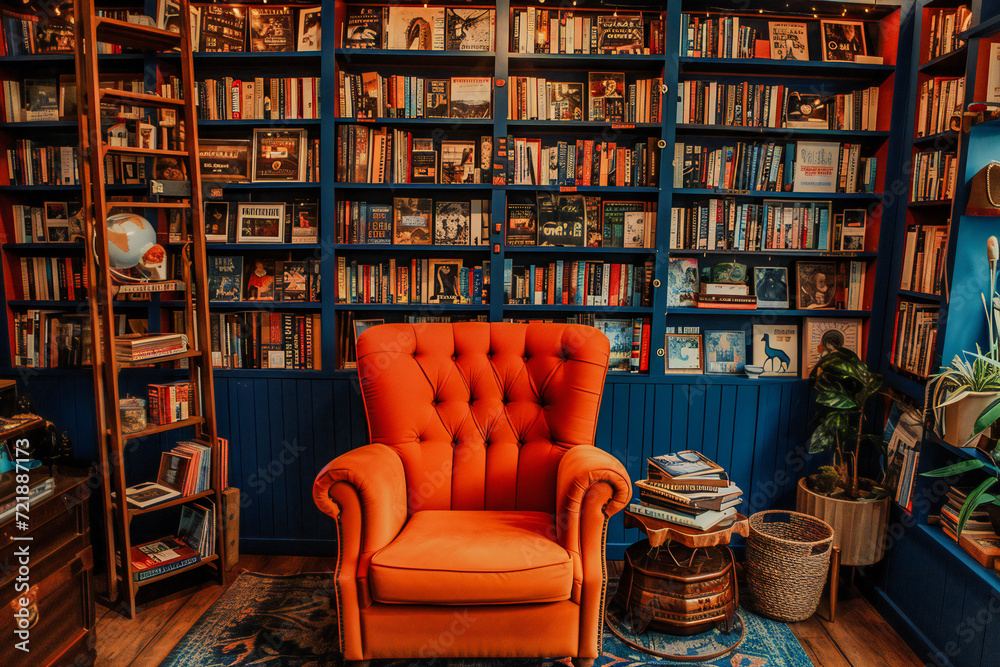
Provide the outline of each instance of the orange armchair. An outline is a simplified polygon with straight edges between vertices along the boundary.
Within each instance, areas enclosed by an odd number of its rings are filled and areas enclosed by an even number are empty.
[[[609,344],[602,332],[586,326],[557,324],[462,323],[376,326],[358,339],[358,368],[372,442],[335,459],[320,472],[313,486],[315,504],[336,520],[339,549],[335,588],[341,647],[346,660],[360,662],[381,658],[484,657],[572,657],[576,665],[589,665],[600,655],[606,578],[605,541],[608,518],[626,506],[632,491],[626,471],[616,458],[594,446],[596,422],[608,362]]]

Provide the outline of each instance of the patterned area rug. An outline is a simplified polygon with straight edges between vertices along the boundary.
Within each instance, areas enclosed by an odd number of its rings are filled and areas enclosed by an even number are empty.
[[[239,576],[227,592],[206,611],[163,662],[160,667],[244,667],[263,665],[270,667],[335,667],[342,664],[338,652],[336,618],[330,613],[334,579],[328,574],[310,574],[279,576],[245,572]],[[596,661],[595,667],[632,667],[703,664],[719,667],[814,667],[812,663],[786,624],[764,619],[741,608],[740,614],[746,625],[746,638],[736,651],[711,662],[672,664],[626,646],[605,628],[603,656]],[[683,639],[649,632],[643,641],[656,650],[677,655],[706,653],[732,642],[732,637],[714,631]],[[449,667],[572,667],[569,658],[560,659],[448,660]],[[402,667],[406,665],[433,665],[433,661],[399,661],[378,661],[378,667]],[[618,582],[609,580],[609,596]]]

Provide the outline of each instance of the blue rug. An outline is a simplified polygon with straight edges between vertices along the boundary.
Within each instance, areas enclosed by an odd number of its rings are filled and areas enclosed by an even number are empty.
[[[160,667],[244,667],[264,665],[271,667],[337,667],[343,663],[338,653],[336,619],[330,608],[332,578],[327,574],[310,574],[279,576],[245,572],[238,577],[227,592],[206,611],[162,663]],[[602,657],[595,662],[595,667],[629,667],[703,664],[718,667],[814,667],[812,663],[786,624],[764,619],[741,608],[740,613],[746,625],[746,638],[736,651],[714,661],[697,663],[670,663],[640,652],[622,643],[605,627]],[[730,644],[736,638],[713,631],[683,639],[649,632],[646,639],[655,650],[672,654],[704,654]],[[377,661],[378,667],[402,667],[406,665],[440,665],[444,662],[453,667],[572,667],[569,658],[556,660],[542,659],[417,661],[392,660]],[[609,581],[609,596],[614,590],[616,581]]]

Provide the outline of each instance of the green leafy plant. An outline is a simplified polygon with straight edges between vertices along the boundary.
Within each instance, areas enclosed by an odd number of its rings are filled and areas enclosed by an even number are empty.
[[[859,476],[858,465],[861,446],[876,447],[884,453],[885,447],[881,436],[866,432],[866,406],[873,397],[884,391],[884,384],[880,374],[873,372],[851,349],[839,348],[824,355],[810,375],[819,408],[816,425],[809,442],[809,453],[832,452],[832,465],[824,467],[807,481],[813,491],[832,497],[843,497],[854,500],[867,499],[875,500],[886,496],[888,492],[873,481]]]
[[[1000,471],[995,464],[991,464],[978,459],[970,459],[921,474],[925,477],[940,478],[952,477],[976,470],[981,470],[989,475],[968,494],[958,516],[957,535],[960,536],[968,520],[974,511],[982,506],[991,504],[1000,506],[1000,497],[990,492],[1000,479]]]

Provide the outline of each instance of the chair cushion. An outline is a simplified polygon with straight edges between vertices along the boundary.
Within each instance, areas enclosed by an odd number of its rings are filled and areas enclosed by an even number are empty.
[[[573,581],[573,565],[571,555],[553,540],[556,533],[552,515],[542,512],[428,510],[414,513],[396,539],[372,557],[369,573],[372,598],[380,603],[461,605],[468,604],[506,604],[562,601],[570,598]]]

